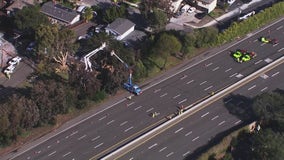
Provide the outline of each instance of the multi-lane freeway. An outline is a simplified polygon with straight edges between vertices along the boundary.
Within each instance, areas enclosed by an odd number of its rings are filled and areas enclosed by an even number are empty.
[[[266,27],[253,34],[249,34],[247,38],[241,39],[227,48],[221,50],[215,53],[205,54],[202,61],[190,64],[181,70],[177,70],[169,77],[162,79],[154,85],[143,87],[144,91],[142,95],[134,97],[130,100],[122,99],[113,105],[90,116],[72,126],[58,133],[51,133],[51,137],[39,143],[34,143],[23,147],[16,152],[8,154],[9,158],[22,160],[29,159],[35,159],[39,160],[50,159],[67,159],[82,160],[91,158],[97,159],[154,127],[163,122],[166,121],[165,117],[176,112],[181,105],[188,106],[197,102],[207,97],[209,92],[220,90],[232,84],[283,55],[284,47],[284,38],[283,34],[284,28],[284,19],[279,21]],[[249,62],[240,64],[233,60],[229,52],[237,49],[244,49],[258,53],[257,57]],[[279,38],[280,43],[278,45],[262,44],[257,40],[261,35]],[[154,112],[158,112],[158,116],[153,118],[149,115]],[[6,155],[3,159],[7,159]],[[203,126],[203,124],[198,125]]]
[[[215,136],[232,128],[242,123],[241,117],[231,115],[225,105],[230,105],[230,103],[241,107],[241,105],[248,107],[246,102],[238,96],[243,96],[251,98],[259,94],[277,89],[284,90],[284,84],[282,83],[284,75],[284,64],[283,64],[266,73],[230,94],[230,95],[217,101],[206,108],[201,110],[193,115],[184,120],[160,134],[156,135],[156,137],[152,139],[121,157],[119,159],[127,160],[144,159],[142,160],[163,159],[173,159],[177,160],[188,159],[196,159],[197,154],[196,152],[200,147],[208,144]]]

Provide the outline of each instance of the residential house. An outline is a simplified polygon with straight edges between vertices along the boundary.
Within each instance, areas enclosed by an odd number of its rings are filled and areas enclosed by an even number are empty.
[[[20,10],[25,6],[34,5],[34,0],[17,0],[15,1],[9,6],[4,10],[6,10],[6,14],[9,16],[13,15],[13,14],[19,10]]]
[[[56,3],[55,1],[51,1],[44,3],[41,9],[41,12],[46,15],[47,15],[51,22],[53,23],[57,23],[62,25],[67,26],[71,25],[79,21],[80,19],[80,14],[78,14],[75,10],[68,8]]]
[[[106,32],[106,33],[111,34],[118,40],[122,40],[124,38],[132,32],[134,31],[135,25],[134,23],[127,19],[121,18],[117,18],[115,21],[110,24],[105,28]]]
[[[208,13],[212,12],[216,7],[217,5],[217,0],[191,0],[191,2],[196,4],[196,8],[202,10],[203,10]]]

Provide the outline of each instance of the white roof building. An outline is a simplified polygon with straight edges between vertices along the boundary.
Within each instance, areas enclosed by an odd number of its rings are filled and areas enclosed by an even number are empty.
[[[115,21],[110,24],[105,28],[106,32],[106,33],[111,34],[118,40],[122,40],[124,38],[132,32],[133,32],[135,28],[135,24],[129,20],[127,19],[121,18],[117,18]]]

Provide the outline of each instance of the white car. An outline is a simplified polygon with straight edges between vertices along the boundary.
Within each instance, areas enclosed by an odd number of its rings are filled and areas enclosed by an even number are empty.
[[[15,66],[11,65],[9,65],[4,71],[4,73],[9,74],[14,72],[15,68]]]
[[[190,7],[187,11],[187,13],[194,13],[196,10],[196,8],[194,7]]]
[[[22,59],[21,57],[17,56],[13,58],[9,61],[9,65],[18,65]]]
[[[230,5],[231,5],[237,0],[229,0],[226,2]]]
[[[187,4],[185,4],[180,10],[181,14],[182,13],[188,12],[186,11],[191,7]]]
[[[244,15],[239,17],[238,19],[239,21],[244,20],[254,15],[255,13],[255,11],[252,11]]]

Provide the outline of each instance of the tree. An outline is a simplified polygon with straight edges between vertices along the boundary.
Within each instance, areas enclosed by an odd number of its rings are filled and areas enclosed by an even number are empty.
[[[252,150],[252,154],[255,160],[260,160],[258,159],[265,160],[278,160],[281,156],[283,159],[284,155],[284,149],[283,151],[284,145],[284,138],[283,134],[276,132],[273,131],[269,129],[265,129],[263,130],[257,134],[254,134],[252,137],[252,144],[251,148]]]
[[[78,48],[78,44],[74,43],[76,39],[74,31],[71,30],[66,28],[59,30],[59,26],[55,25],[40,25],[36,32],[36,40],[38,44],[38,54],[42,55],[46,53],[48,55],[45,55],[51,59],[56,55],[60,55],[60,52],[74,54],[76,49]]]
[[[96,93],[100,91],[101,87],[101,81],[97,78],[98,72],[94,71],[93,72],[89,72],[85,71],[83,66],[74,64],[71,69],[70,71],[69,82],[76,92],[79,99],[84,99],[88,98],[92,99],[95,97]]]
[[[55,54],[56,50],[56,46],[59,38],[58,31],[59,33],[58,26],[54,25],[41,25],[36,29],[35,39],[37,43],[37,53],[39,57],[41,57],[46,54],[48,55],[46,56],[51,56],[51,57]]]
[[[35,82],[31,91],[31,97],[34,102],[38,106],[40,115],[40,122],[43,123],[50,122],[54,119],[57,114],[62,114],[67,112],[68,110],[68,106],[66,100],[66,93],[65,89],[66,89],[62,83],[47,79],[48,80],[38,80],[36,83]]]
[[[283,107],[284,105],[284,97],[282,94],[275,92],[271,92],[273,93],[266,93],[259,96],[255,97],[254,102],[252,106],[253,111],[256,117],[264,123],[271,126],[273,128],[277,130],[282,131],[284,130],[284,117],[283,119],[284,111]]]
[[[126,6],[124,5],[120,5],[122,6],[113,6],[105,10],[105,12],[103,12],[103,16],[102,19],[105,23],[109,23],[113,22],[116,18],[121,17],[125,17],[127,12],[126,11]]]
[[[142,13],[145,17],[147,19],[149,18],[149,14],[152,12],[153,12],[154,9],[158,9],[162,10],[166,13],[170,15],[172,14],[171,5],[172,1],[170,0],[142,0],[141,3],[141,9]]]
[[[183,57],[184,56],[188,54],[193,53],[193,52],[195,48],[194,48],[196,41],[196,39],[194,35],[190,33],[186,33],[182,38],[181,40],[182,44],[182,47],[181,52],[183,53]]]
[[[196,40],[196,44],[194,45],[198,48],[203,47],[207,47],[211,45],[216,43],[217,35],[218,35],[218,31],[217,29],[212,27],[207,27],[209,28],[203,28],[198,30],[195,34]]]
[[[155,43],[155,44],[151,52],[153,52],[152,53],[151,57],[156,58],[162,57],[164,60],[163,66],[159,66],[163,69],[165,68],[167,61],[167,60],[170,55],[174,55],[181,50],[181,44],[177,38],[173,35],[168,34],[166,33],[162,33]]]
[[[40,12],[40,7],[38,6],[24,6],[23,9],[22,9],[15,13],[14,22],[16,26],[16,28],[22,31],[28,32],[30,34],[34,34],[34,31],[41,25],[48,25],[49,23],[48,18]]]
[[[60,67],[56,69],[56,72],[64,72],[68,71],[67,59],[68,57],[68,52],[65,53],[61,52],[60,51],[60,55],[57,55],[52,58],[61,65],[60,66]]]
[[[89,7],[87,7],[85,11],[85,13],[83,13],[83,17],[87,23],[89,21],[93,18],[93,10]]]
[[[149,20],[150,24],[156,31],[160,31],[160,30],[164,29],[164,28],[166,25],[168,21],[168,19],[167,14],[163,11],[159,9],[155,8],[154,7],[153,12],[150,13]]]

